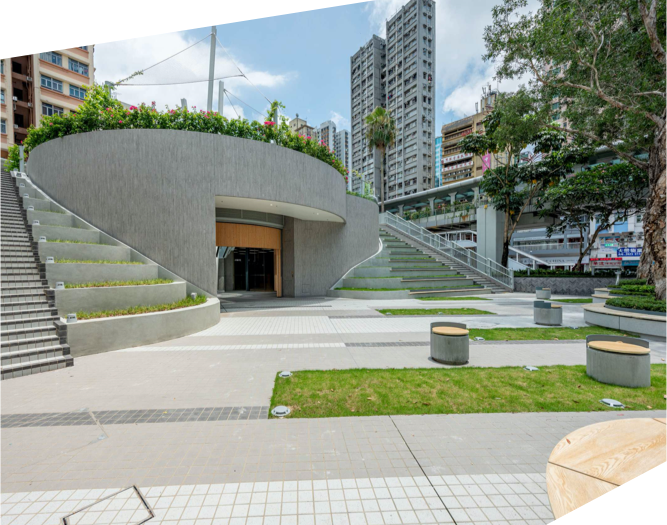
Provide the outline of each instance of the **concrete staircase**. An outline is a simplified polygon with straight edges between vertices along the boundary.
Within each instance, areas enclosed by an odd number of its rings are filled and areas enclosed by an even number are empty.
[[[510,290],[480,272],[477,272],[453,258],[449,257],[433,249],[426,244],[420,242],[404,234],[398,230],[385,224],[380,227],[381,233],[391,238],[395,238],[441,263],[446,264],[454,270],[472,280],[490,293],[506,293]]]
[[[1,227],[0,243],[1,261],[0,267],[1,279],[1,313],[0,330],[1,348],[0,375],[3,380],[72,366],[73,362],[67,342],[67,326],[61,322],[46,280],[44,265],[40,263],[37,247],[33,241],[32,230],[28,225],[20,191],[26,187],[17,187],[16,179],[3,169],[1,173]]]
[[[392,232],[380,229],[380,237],[384,247],[376,256],[357,267],[343,279],[341,285],[329,292],[329,296],[364,299],[396,299],[462,296],[495,293],[494,289],[481,283],[482,279],[470,274],[462,265],[443,259],[432,251],[420,246],[416,246]]]

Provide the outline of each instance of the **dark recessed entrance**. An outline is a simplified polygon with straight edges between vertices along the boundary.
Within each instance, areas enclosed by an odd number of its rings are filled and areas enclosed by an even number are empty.
[[[235,248],[233,256],[234,258],[234,291],[274,291],[274,250],[253,248]]]

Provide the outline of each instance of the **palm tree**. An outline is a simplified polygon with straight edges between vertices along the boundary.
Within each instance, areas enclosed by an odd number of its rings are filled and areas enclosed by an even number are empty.
[[[384,213],[384,162],[386,149],[393,146],[395,140],[396,132],[395,121],[384,108],[377,106],[372,113],[367,116],[365,120],[367,127],[366,134],[369,150],[377,149],[380,153],[380,165],[381,171],[380,190],[381,212]]]

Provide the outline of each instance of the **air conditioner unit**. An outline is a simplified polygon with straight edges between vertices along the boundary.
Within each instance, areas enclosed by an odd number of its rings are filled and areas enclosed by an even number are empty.
[[[29,76],[27,78],[27,82],[32,82],[33,80],[33,78]]]
[[[12,100],[16,102],[17,100],[18,102],[18,100],[17,96],[13,96],[12,99]]]
[[[17,129],[19,128],[18,124],[14,124],[14,128]]]
[[[28,105],[29,108],[32,108],[33,106],[33,104],[29,102]]]

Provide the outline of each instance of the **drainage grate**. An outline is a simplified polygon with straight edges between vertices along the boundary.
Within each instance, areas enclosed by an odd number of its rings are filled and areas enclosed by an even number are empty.
[[[141,525],[156,516],[137,486],[133,485],[77,510],[61,518],[61,525],[81,525],[93,523],[102,523],[112,525]]]

